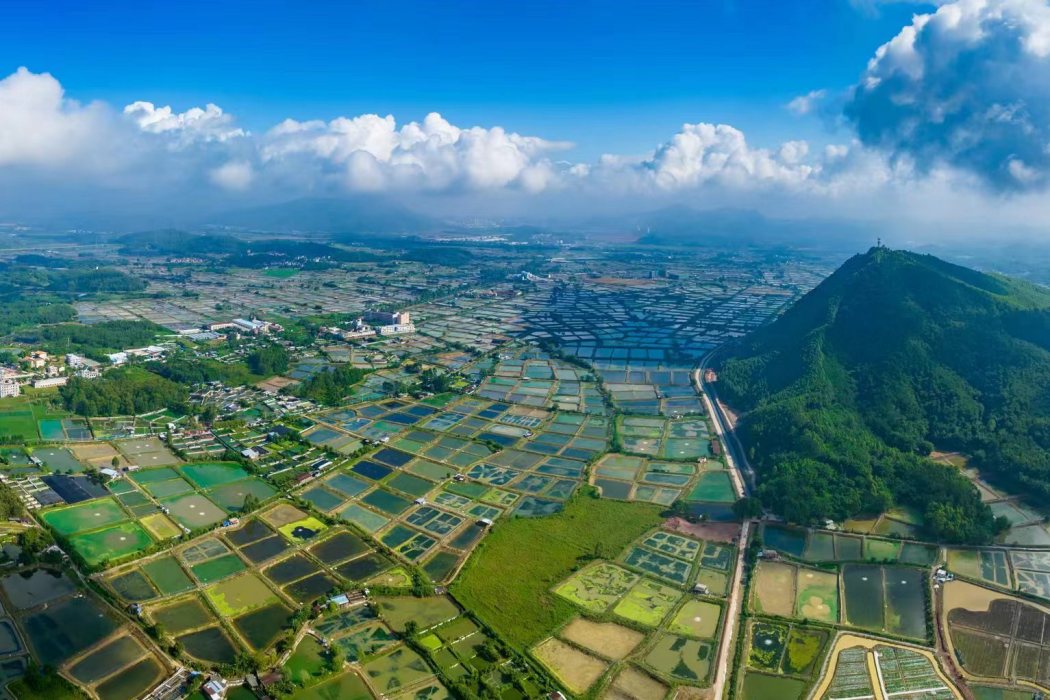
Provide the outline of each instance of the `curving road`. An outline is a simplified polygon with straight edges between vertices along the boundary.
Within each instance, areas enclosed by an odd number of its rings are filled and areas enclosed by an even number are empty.
[[[735,432],[735,427],[726,415],[713,386],[703,381],[703,376],[713,353],[703,357],[694,373],[694,382],[704,401],[705,407],[712,420],[717,434],[723,446],[726,461],[733,476],[737,495],[748,495],[753,491],[755,483],[754,472],[747,459],[744,449]]]
[[[725,413],[713,386],[703,381],[703,375],[713,354],[709,354],[702,359],[694,373],[694,383],[704,402],[705,407],[712,420],[717,436],[723,447],[724,454],[737,497],[749,495],[754,487],[754,473],[747,459],[741,443],[735,433],[734,426]],[[755,523],[751,521],[744,521],[738,543],[737,560],[727,600],[725,620],[715,664],[716,671],[711,686],[711,698],[718,700],[724,696],[725,688],[734,660],[736,636],[739,632],[740,613],[743,603],[742,597],[746,547],[751,529]]]

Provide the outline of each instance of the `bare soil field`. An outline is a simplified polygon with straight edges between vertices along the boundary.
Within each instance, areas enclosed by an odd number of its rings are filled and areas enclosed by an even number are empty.
[[[727,543],[735,543],[739,537],[740,531],[740,525],[736,523],[702,522],[698,523],[691,523],[682,518],[672,517],[665,521],[661,526],[666,530],[695,537],[703,540]]]
[[[608,663],[589,655],[555,638],[549,638],[533,648],[532,654],[575,694],[582,695],[598,680],[608,667]]]
[[[754,604],[756,609],[767,614],[790,617],[794,614],[795,600],[796,567],[786,563],[778,562],[761,561],[756,568],[756,572],[754,584]]]
[[[598,623],[581,617],[574,620],[561,631],[559,635],[562,639],[570,641],[607,659],[620,660],[626,657],[645,638],[642,633],[614,623]]]

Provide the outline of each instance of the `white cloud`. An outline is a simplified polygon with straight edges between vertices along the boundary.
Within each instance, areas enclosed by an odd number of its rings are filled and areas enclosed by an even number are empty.
[[[95,151],[108,140],[111,125],[107,109],[101,104],[82,105],[65,97],[63,89],[59,82],[48,73],[34,74],[20,67],[16,72],[0,81],[0,165],[57,166],[73,166],[77,168],[99,163]]]
[[[209,178],[215,184],[225,189],[233,191],[244,191],[248,189],[252,182],[254,175],[253,165],[246,161],[230,161],[209,171]]]
[[[552,191],[624,198],[725,188],[738,192],[832,193],[886,183],[886,168],[879,158],[860,156],[858,144],[813,152],[805,141],[788,141],[772,149],[752,146],[741,131],[727,124],[689,123],[649,153],[639,156],[605,155],[595,163],[553,160],[555,154],[571,147],[569,143],[511,132],[499,126],[461,128],[434,112],[420,120],[399,124],[394,117],[369,114],[328,120],[285,120],[256,135],[241,129],[234,117],[215,104],[180,111],[145,101],[133,102],[119,111],[102,104],[83,106],[65,97],[60,84],[52,77],[22,70],[0,83],[0,177],[5,164],[31,163],[66,183],[150,193],[159,199],[207,196],[247,197],[262,200],[344,192],[466,194],[503,192],[525,196]],[[996,118],[1008,118],[1006,109]]]
[[[142,131],[155,134],[176,134],[185,139],[195,139],[225,141],[229,139],[246,135],[245,131],[233,125],[233,118],[216,105],[209,103],[204,108],[194,107],[177,114],[170,106],[156,107],[153,103],[145,101],[137,101],[126,106],[123,111]]]
[[[945,166],[968,173],[993,189],[1008,191],[1044,188],[1050,180],[1050,4],[1044,0],[959,0],[939,6],[934,12],[915,16],[912,22],[876,51],[859,83],[852,90],[844,112],[863,143],[898,159],[907,158],[925,173]]]
[[[818,103],[826,97],[827,91],[823,89],[818,89],[796,97],[787,103],[787,109],[797,115],[801,116],[809,114],[815,109]]]
[[[712,184],[740,189],[752,189],[772,186],[797,187],[814,178],[819,173],[819,166],[805,162],[809,144],[803,141],[789,141],[775,151],[749,146],[743,132],[729,125],[721,124],[700,123],[683,125],[681,131],[655,149],[650,155],[640,159],[628,159],[613,155],[605,155],[598,166],[606,178],[619,174],[634,179],[639,186],[665,191],[679,191]]]
[[[593,162],[565,160],[570,143],[517,133],[498,126],[459,127],[435,112],[418,121],[399,122],[391,115],[340,116],[330,120],[285,120],[257,134],[244,130],[233,116],[214,104],[182,110],[138,100],[119,110],[102,103],[82,104],[68,98],[56,78],[22,69],[0,81],[0,203],[18,200],[18,192],[46,192],[51,185],[66,185],[66,191],[109,191],[114,201],[201,202],[281,201],[306,196],[361,192],[426,196],[428,201],[521,202],[526,209],[539,193],[552,193],[568,202],[614,202],[619,206],[648,206],[648,201],[725,201],[761,207],[772,201],[829,204],[913,201],[915,192],[978,191],[986,176],[963,154],[993,144],[1001,177],[1013,189],[1035,190],[1047,181],[1050,132],[1050,75],[1043,64],[1050,55],[1044,12],[1022,0],[963,0],[918,18],[878,51],[851,96],[849,118],[857,129],[857,139],[819,147],[798,139],[772,145],[752,144],[742,131],[728,124],[688,123],[646,154],[608,154]],[[996,64],[1025,68],[997,86],[989,82],[990,68],[972,81],[984,93],[944,87],[945,78],[965,53],[971,62],[988,54],[995,40],[1014,39],[1015,50]],[[788,106],[795,113],[810,113],[827,94],[819,89],[795,99]],[[940,140],[932,151],[920,145],[931,129]]]
[[[340,117],[329,122],[285,120],[265,134],[260,147],[263,161],[269,163],[309,156],[314,158],[316,168],[344,168],[347,184],[354,189],[375,190],[380,188],[439,190],[452,188],[481,189],[516,187],[531,191],[545,188],[553,179],[553,170],[547,155],[572,145],[508,132],[499,127],[462,129],[451,124],[437,113],[431,113],[421,122],[409,122],[399,128],[393,116],[363,115],[352,118]]]

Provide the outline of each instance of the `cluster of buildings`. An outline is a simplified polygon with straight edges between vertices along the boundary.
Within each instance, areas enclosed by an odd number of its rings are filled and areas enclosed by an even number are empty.
[[[125,364],[132,358],[139,358],[147,360],[161,360],[167,352],[168,348],[156,345],[151,345],[142,348],[130,349],[107,355],[110,365],[117,366]]]
[[[344,340],[351,340],[377,336],[387,336],[409,334],[414,333],[416,329],[408,311],[369,311],[352,322],[348,328],[330,327],[322,328],[320,332]]]
[[[18,361],[18,366],[0,366],[0,398],[17,397],[21,395],[23,387],[28,386],[39,389],[63,386],[74,376],[89,379],[100,377],[103,363],[78,354],[53,355],[43,350],[32,350]],[[107,355],[108,363],[113,366],[123,365],[133,358],[152,360],[161,360],[170,348],[165,346],[151,345],[143,348],[130,349]]]
[[[253,335],[264,335],[277,332],[283,330],[279,324],[254,318],[250,319],[236,318],[230,321],[226,321],[211,323],[206,326],[206,330],[213,333],[231,331]]]
[[[237,318],[227,321],[221,321],[210,323],[202,327],[188,327],[178,330],[179,335],[189,338],[195,342],[206,342],[218,339],[221,335],[234,334],[238,336],[243,334],[257,336],[283,331],[283,327],[276,323],[260,320],[253,317],[252,319]]]
[[[99,376],[98,362],[73,354],[62,356],[54,355],[42,350],[33,350],[20,360],[18,367],[8,366],[0,366],[0,398],[21,396],[22,388],[27,385],[37,389],[62,386],[66,384],[70,376],[78,376],[92,378]]]

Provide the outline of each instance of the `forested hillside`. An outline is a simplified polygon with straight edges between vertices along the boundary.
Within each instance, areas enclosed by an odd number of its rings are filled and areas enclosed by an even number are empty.
[[[741,434],[761,480],[760,493],[766,503],[792,520],[803,522],[880,511],[893,504],[911,505],[924,512],[930,533],[949,541],[984,541],[1001,528],[964,476],[924,458],[933,448],[964,451],[987,478],[1030,499],[1036,507],[1050,508],[1050,293],[1029,284],[976,272],[929,256],[878,248],[854,257],[777,320],[731,349],[721,363],[719,390],[729,402],[745,412]]]

